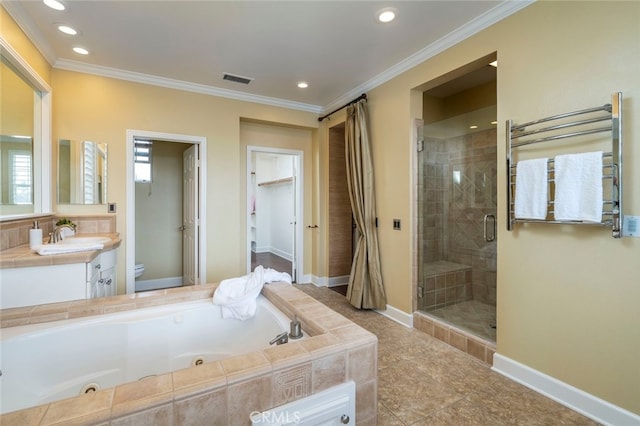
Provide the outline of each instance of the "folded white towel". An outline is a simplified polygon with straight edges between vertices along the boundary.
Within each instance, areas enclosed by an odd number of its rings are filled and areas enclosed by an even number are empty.
[[[252,273],[246,275],[241,277],[222,280],[214,293],[213,300],[214,304],[220,305],[223,318],[232,318],[245,320],[254,316],[257,309],[256,300],[264,284],[276,281],[282,281],[291,283],[291,278],[289,274],[278,272],[269,268],[265,269],[261,266],[257,266]]]
[[[523,219],[538,219],[543,220],[547,217],[548,195],[548,158],[538,158],[540,159],[525,160],[518,162],[516,170],[516,182],[514,214],[516,218]]]
[[[33,250],[34,250],[40,255],[47,255],[64,254],[87,251],[100,250],[104,247],[102,243],[80,243],[76,244],[46,244],[34,246]]]
[[[601,222],[603,206],[602,163],[602,151],[555,156],[555,191],[554,214],[556,220]]]

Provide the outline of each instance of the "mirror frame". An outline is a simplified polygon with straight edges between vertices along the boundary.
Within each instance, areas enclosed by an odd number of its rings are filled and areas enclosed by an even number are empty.
[[[0,36],[0,52],[17,70],[21,72],[24,78],[29,81],[36,91],[40,91],[40,96],[35,96],[34,115],[33,154],[33,212],[16,215],[0,215],[0,221],[39,216],[52,213],[51,160],[51,88],[29,64],[4,38]]]

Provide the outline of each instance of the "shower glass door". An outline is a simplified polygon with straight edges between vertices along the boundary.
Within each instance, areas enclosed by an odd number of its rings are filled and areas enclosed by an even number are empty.
[[[419,214],[418,249],[419,255],[418,309],[487,340],[495,342],[496,328],[495,310],[496,302],[496,164],[497,160],[496,107],[492,106],[435,123],[425,125],[422,130],[424,142],[422,151],[418,155],[418,210]]]

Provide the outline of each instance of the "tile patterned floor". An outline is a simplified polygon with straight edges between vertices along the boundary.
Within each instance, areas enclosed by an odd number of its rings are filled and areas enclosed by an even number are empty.
[[[429,311],[427,313],[480,337],[487,340],[494,342],[496,341],[496,315],[495,306],[488,305],[475,300],[471,300]]]
[[[303,284],[295,286],[378,336],[378,426],[470,425],[490,426],[507,425],[598,425],[589,419],[490,370],[489,366],[462,352],[424,333],[403,326],[372,311],[355,310],[342,295],[327,288],[318,288],[311,284]]]

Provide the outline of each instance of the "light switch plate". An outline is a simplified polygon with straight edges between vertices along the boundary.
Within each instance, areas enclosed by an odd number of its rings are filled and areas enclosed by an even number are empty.
[[[625,237],[635,237],[640,238],[640,216],[636,216],[624,215],[623,219],[623,223],[622,236]]]

